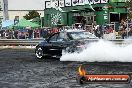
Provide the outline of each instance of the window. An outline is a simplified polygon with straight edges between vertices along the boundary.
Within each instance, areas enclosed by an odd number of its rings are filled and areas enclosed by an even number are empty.
[[[119,22],[119,14],[114,13],[110,13],[110,22]]]
[[[50,38],[50,41],[57,41],[58,34],[56,34],[54,35]]]
[[[96,16],[94,16],[94,21],[96,21]]]
[[[62,41],[67,40],[67,36],[65,32],[61,32],[60,34],[59,32],[59,35],[57,39],[57,41]]]

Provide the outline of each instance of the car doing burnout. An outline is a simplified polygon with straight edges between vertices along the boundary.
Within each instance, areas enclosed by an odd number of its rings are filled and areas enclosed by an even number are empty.
[[[43,41],[37,45],[35,50],[35,54],[37,58],[37,59],[42,60],[46,57],[48,56],[60,58],[61,57],[63,52],[73,53],[74,52],[82,50],[82,47],[84,47],[86,42],[85,43],[85,39],[89,39],[88,38],[84,30],[63,30],[65,31],[61,31],[57,33],[55,33]]]

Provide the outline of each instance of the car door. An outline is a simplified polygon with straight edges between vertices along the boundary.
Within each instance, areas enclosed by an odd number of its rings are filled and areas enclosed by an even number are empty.
[[[65,33],[61,32],[62,33],[57,33],[55,34],[51,37],[50,38],[49,42],[52,46],[49,50],[52,55],[55,55],[60,56],[62,53],[62,49],[66,47],[67,42],[67,38],[64,36],[66,36]]]
[[[57,44],[60,49],[66,48],[69,44],[70,46],[70,41],[68,37],[66,32],[60,32],[57,38],[57,43],[59,44]]]
[[[58,52],[57,42],[57,38],[59,34],[60,33],[56,33],[54,34],[49,38],[48,42],[50,45],[50,47],[48,47],[48,51],[51,55],[55,55],[56,52]]]

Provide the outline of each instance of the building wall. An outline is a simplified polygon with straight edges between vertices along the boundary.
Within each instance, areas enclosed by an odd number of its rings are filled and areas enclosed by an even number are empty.
[[[25,10],[26,11],[13,10],[15,11],[12,10],[10,11],[8,11],[9,16],[9,20],[14,20],[15,16],[19,16],[19,19],[23,19],[23,15],[24,17],[27,13],[28,14],[29,11]],[[44,17],[44,11],[43,10],[41,11],[36,11],[41,14],[41,17]],[[0,16],[3,16],[3,12],[0,12]]]
[[[52,27],[50,26],[54,27],[58,25],[58,22],[62,24],[63,24],[63,23],[65,19],[63,21],[63,14],[61,12],[54,9],[48,9],[46,10],[45,10],[44,23],[46,27],[50,27],[48,26]]]
[[[104,3],[99,4],[98,2],[98,4],[94,4],[92,5],[95,11],[92,10],[88,4],[87,6],[87,4],[83,6],[84,5],[79,6],[63,7],[62,10],[64,10],[59,12],[62,14],[62,15],[60,19],[64,20],[62,22],[63,25],[68,25],[70,26],[75,23],[73,17],[74,15],[75,17],[74,13],[77,14],[79,14],[79,16],[83,16],[89,18],[90,18],[90,20],[88,18],[87,21],[91,23],[90,25],[94,22],[95,24],[102,25],[108,23],[108,24],[113,22],[110,20],[110,18],[115,19],[118,17],[113,18],[115,17],[109,17],[112,15],[110,15],[111,13],[116,15],[117,14],[119,15],[119,19],[116,19],[120,21],[116,22],[118,21],[113,21],[114,22],[119,23],[122,18],[125,19],[124,17],[126,16],[127,12],[127,10],[124,2],[109,2],[111,3],[106,3],[102,4]],[[56,10],[53,8],[48,8],[44,10],[45,12],[45,16],[43,17],[45,17],[44,21],[45,21],[44,25],[47,26],[52,26],[53,28],[53,25],[57,25],[55,23],[51,25],[50,23],[52,23],[52,17],[51,14],[57,14],[58,12],[58,10]],[[87,16],[87,14],[88,14],[92,13],[91,12],[95,14],[90,15]],[[82,13],[84,12],[88,13],[86,14],[84,14]],[[93,18],[95,19],[93,20],[91,20],[92,17]],[[121,18],[120,15],[123,15]],[[53,21],[56,21],[55,18]]]

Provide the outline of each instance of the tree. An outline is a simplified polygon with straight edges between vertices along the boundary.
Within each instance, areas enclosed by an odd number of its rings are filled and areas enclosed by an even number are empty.
[[[128,17],[131,18],[132,18],[132,0],[127,0],[126,3],[127,8],[128,12]]]
[[[38,17],[40,18],[40,15],[37,11],[33,10],[32,11],[28,11],[30,12],[24,16],[23,17],[28,20]]]
[[[38,17],[34,18],[33,18],[32,22],[37,24],[41,25],[41,19]]]

